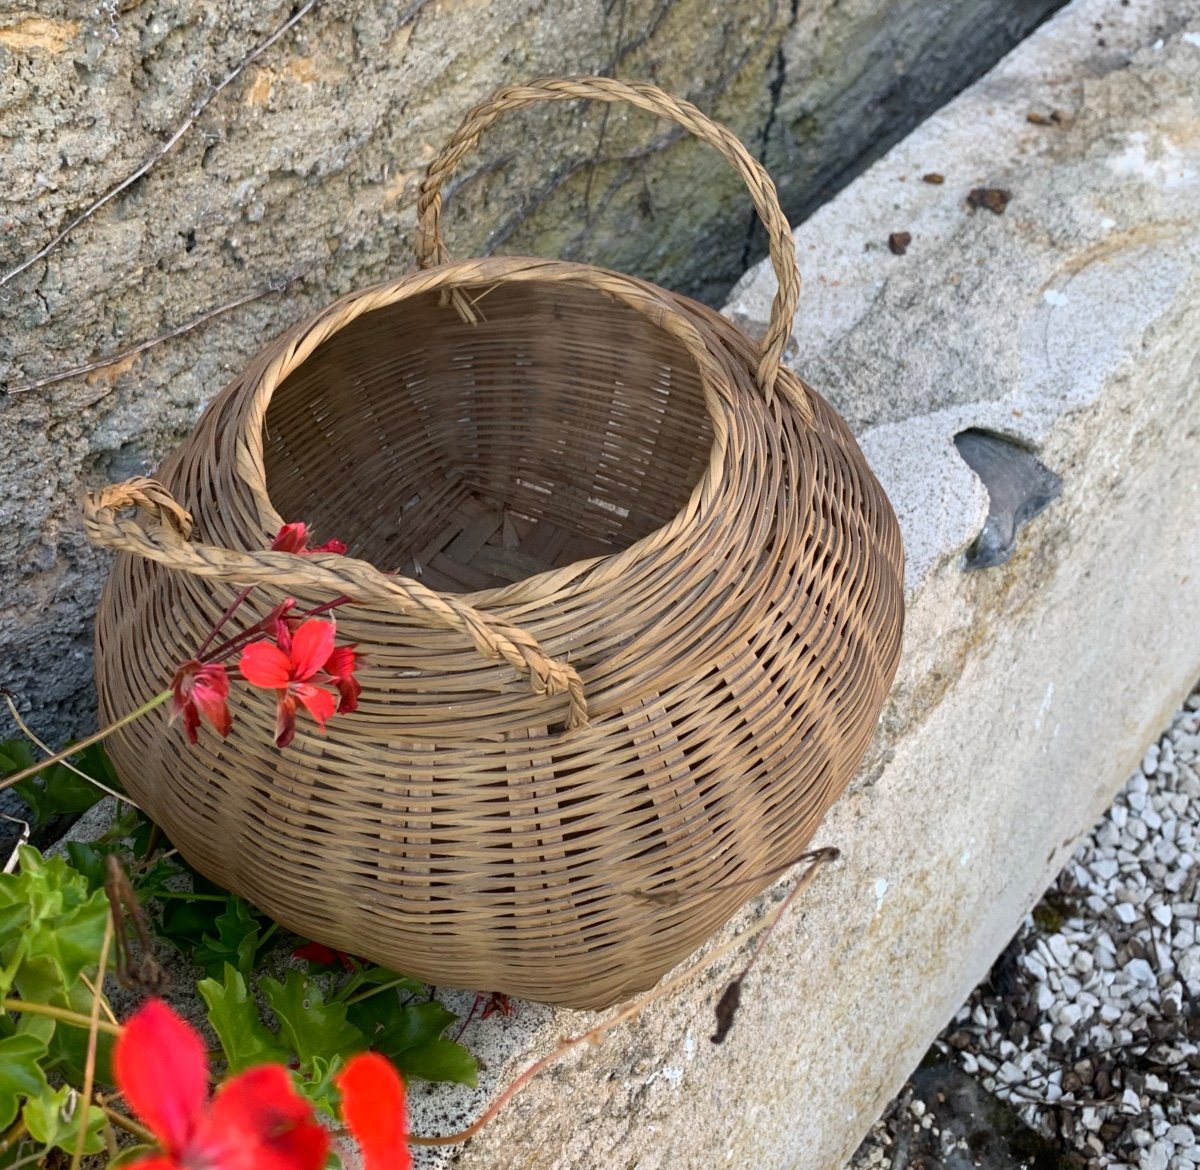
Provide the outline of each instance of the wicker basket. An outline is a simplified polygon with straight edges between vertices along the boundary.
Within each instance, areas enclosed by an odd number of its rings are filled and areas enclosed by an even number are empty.
[[[307,606],[351,596],[337,612],[339,642],[356,642],[366,659],[359,712],[331,719],[324,737],[303,717],[294,743],[276,750],[270,696],[235,685],[233,732],[226,741],[206,731],[190,749],[161,708],[113,736],[112,755],[122,781],[196,868],[301,934],[436,983],[500,991],[550,1003],[596,1009],[651,986],[800,852],[863,755],[897,664],[902,622],[902,547],[892,510],[845,425],[823,399],[780,364],[799,288],[792,238],[768,176],[729,132],[650,86],[584,77],[503,89],[470,113],[422,184],[418,273],[345,298],[268,346],[209,407],[191,437],[152,480],[95,492],[84,505],[90,537],[118,551],[96,625],[101,716],[114,720],[162,689],[245,583],[257,617],[287,595]],[[538,101],[580,98],[627,102],[677,122],[718,149],[746,180],[768,232],[779,288],[767,337],[755,344],[710,309],[639,280],[584,265],[518,257],[448,262],[438,231],[444,179],[498,114]],[[262,551],[285,519],[348,543],[347,557]]]

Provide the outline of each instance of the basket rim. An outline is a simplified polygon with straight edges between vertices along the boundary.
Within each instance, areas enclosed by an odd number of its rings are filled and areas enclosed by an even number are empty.
[[[695,365],[712,429],[708,463],[689,493],[688,499],[671,520],[620,551],[541,571],[513,583],[451,596],[481,610],[503,605],[535,603],[583,587],[590,574],[602,565],[612,574],[655,553],[688,531],[718,503],[731,438],[729,419],[737,409],[729,388],[735,360],[705,324],[682,311],[679,296],[636,277],[589,264],[540,258],[507,256],[454,261],[347,294],[276,340],[268,350],[278,351],[255,376],[246,406],[241,413],[236,474],[250,493],[263,531],[276,532],[285,521],[270,499],[264,459],[266,418],[275,390],[325,342],[361,316],[427,293],[510,283],[528,284],[547,283],[573,284],[619,300],[679,341]]]

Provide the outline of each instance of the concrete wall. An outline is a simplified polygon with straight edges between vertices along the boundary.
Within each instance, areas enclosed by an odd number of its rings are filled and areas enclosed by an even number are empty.
[[[906,0],[728,0],[589,0],[570,4],[532,0],[322,0],[210,103],[164,161],[72,233],[63,247],[0,287],[0,384],[9,394],[47,375],[162,334],[232,300],[265,294],[129,361],[54,385],[0,399],[0,681],[24,696],[44,734],[61,736],[90,722],[90,623],[104,563],[85,546],[75,521],[78,491],[152,467],[190,428],[199,410],[264,341],[333,298],[408,268],[412,202],[421,169],[467,107],[499,83],[547,73],[610,71],[650,79],[701,104],[763,153],[792,206],[807,209],[875,152],[981,70],[1061,0],[988,0],[932,5]],[[241,0],[106,0],[94,6],[47,0],[0,12],[0,275],[35,253],[78,212],[153,155],[222,79],[291,15],[292,5]],[[589,258],[718,300],[756,252],[749,206],[732,178],[705,153],[639,116],[558,107],[522,116],[490,139],[451,202],[449,237],[460,256],[494,248]]]

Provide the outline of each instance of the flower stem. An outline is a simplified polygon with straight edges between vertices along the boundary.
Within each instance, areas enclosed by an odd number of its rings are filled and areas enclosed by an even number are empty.
[[[80,1170],[89,1128],[91,1098],[95,1083],[96,1062],[101,1006],[104,1002],[103,985],[107,969],[109,951],[114,937],[113,921],[110,913],[106,921],[99,959],[90,1020],[84,1079],[81,1093],[83,1104],[80,1122],[69,1170]]]
[[[101,1104],[100,1107],[110,1123],[140,1138],[144,1141],[152,1144],[157,1141],[153,1133],[130,1118],[106,1104]]]
[[[195,657],[199,660],[203,660],[204,653],[212,643],[219,632],[237,609],[247,598],[254,586],[245,586],[227,608],[210,631],[204,642],[197,651]]]
[[[92,1028],[92,1021],[88,1016],[51,1005],[28,1001],[17,998],[7,997],[0,1000],[0,1007],[7,1011],[45,1016],[86,1029]],[[123,1031],[122,1027],[103,1020],[96,1020],[96,1027],[100,1031],[113,1036],[119,1036]]]
[[[394,980],[373,986],[360,993],[342,1001],[347,1007],[367,999],[373,996],[396,988],[410,982],[409,978],[401,976]]]
[[[102,741],[114,732],[138,719],[171,698],[172,693],[169,689],[158,694],[130,713],[113,723],[56,754],[47,758],[0,781],[0,790],[5,789],[31,776],[35,775],[46,767],[64,760],[85,748]]]

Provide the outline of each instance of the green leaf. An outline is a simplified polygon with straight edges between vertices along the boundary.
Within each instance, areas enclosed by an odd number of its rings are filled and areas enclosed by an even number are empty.
[[[361,989],[365,987],[389,985],[388,990],[394,988],[399,992],[411,995],[422,995],[426,990],[426,985],[420,981],[400,974],[383,966],[371,965],[356,971],[339,992],[338,998],[358,998]]]
[[[45,1067],[48,1071],[54,1068],[74,1084],[82,1084],[86,1065],[88,1045],[88,1028],[59,1022],[47,1042],[49,1054]],[[80,981],[73,984],[65,994],[56,996],[50,1003],[84,1016],[90,1015],[93,1001],[92,992]],[[110,1034],[102,1032],[97,1035],[96,1076],[101,1083],[112,1083],[111,1066],[112,1052],[115,1040]]]
[[[107,874],[107,855],[118,851],[117,846],[97,846],[86,842],[71,841],[66,844],[67,855],[71,866],[85,877],[89,890],[95,891],[104,887]]]
[[[376,1027],[368,1032],[372,1048],[389,1058],[406,1074],[433,1081],[450,1081],[475,1086],[477,1077],[477,1063],[473,1055],[464,1047],[452,1041],[440,1038],[442,1031],[458,1018],[437,1000],[407,1005],[397,1011],[393,1007],[390,1020],[381,1019],[376,1011]],[[370,999],[355,1007],[369,1005]]]
[[[379,1050],[388,1056],[406,1076],[422,1078],[429,1081],[458,1083],[473,1087],[477,1087],[477,1060],[470,1051],[458,1043],[444,1039],[436,1039],[419,1046],[406,1049],[393,1056],[384,1049]]]
[[[9,775],[32,766],[36,761],[31,744],[26,739],[15,739],[0,743],[0,774]]]
[[[57,1092],[44,1094],[29,1099],[23,1112],[23,1119],[30,1135],[36,1141],[47,1146],[54,1146],[72,1152],[78,1134],[79,1124],[78,1109],[81,1105],[78,1093],[65,1084]],[[99,1107],[90,1104],[87,1124],[88,1132],[84,1147],[84,1153],[99,1153],[106,1149],[102,1134],[105,1123],[104,1114]]]
[[[316,1109],[330,1116],[337,1116],[340,1102],[340,1093],[333,1080],[345,1065],[345,1058],[340,1054],[329,1059],[314,1055],[310,1077],[296,1080],[296,1088]]]
[[[219,1039],[232,1074],[257,1064],[286,1061],[289,1053],[262,1021],[256,1005],[249,997],[246,978],[227,962],[223,969],[223,982],[210,978],[200,981],[197,987],[208,1008],[207,1017]]]
[[[260,986],[279,1022],[281,1037],[300,1058],[301,1067],[307,1071],[312,1068],[314,1058],[321,1057],[328,1059],[366,1048],[366,1041],[361,1031],[347,1021],[345,1005],[337,1002],[324,1003],[320,987],[314,979],[290,970],[283,985],[271,978],[263,978]]]
[[[134,1165],[135,1159],[138,1165],[144,1160],[149,1158],[158,1153],[157,1148],[146,1144],[139,1143],[134,1145],[122,1148],[107,1164],[106,1170],[117,1170]]]
[[[36,828],[41,828],[59,814],[78,814],[90,808],[102,798],[103,791],[63,763],[53,764],[14,786],[15,790],[30,807]],[[98,744],[78,753],[76,767],[86,775],[94,777],[110,787],[120,787],[111,763]],[[29,767],[37,762],[29,744],[19,739],[0,744],[0,773],[9,774]]]
[[[216,920],[228,910],[228,902],[193,901],[180,897],[164,901],[159,920],[159,933],[189,957],[203,944],[205,936],[217,931]]]
[[[231,895],[227,909],[214,920],[215,934],[206,933],[193,953],[193,960],[202,967],[209,978],[220,978],[226,963],[231,964],[247,978],[253,974],[255,957],[262,935],[262,921],[243,899]]]
[[[89,892],[86,878],[59,857],[44,858],[31,846],[22,846],[19,853],[20,873],[0,875],[0,994],[7,994],[14,986],[23,998],[49,1003],[77,982],[82,971],[96,965],[108,914],[108,903],[102,891]]]
[[[49,1089],[41,1064],[47,1053],[46,1044],[33,1036],[15,1035],[0,1041],[0,1131],[6,1130],[12,1123],[20,1110],[22,1098],[39,1096]]]
[[[408,1005],[401,1009],[394,1021],[385,1028],[376,1046],[389,1055],[436,1040],[450,1024],[456,1021],[457,1017],[436,1000]]]

